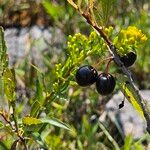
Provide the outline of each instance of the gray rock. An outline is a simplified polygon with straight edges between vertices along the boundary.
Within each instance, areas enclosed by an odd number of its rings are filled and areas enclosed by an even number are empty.
[[[20,64],[26,59],[30,60],[29,61],[33,60],[36,66],[37,66],[41,69],[45,68],[44,67],[43,60],[44,59],[43,56],[44,53],[50,53],[56,55],[60,54],[62,51],[62,46],[65,42],[65,37],[59,28],[51,28],[53,27],[47,28],[45,30],[45,28],[34,25],[33,27],[29,28],[24,28],[18,29],[16,28],[6,29],[4,33],[5,33],[5,38],[8,52],[9,60],[9,65],[12,66],[18,66],[18,64]]]
[[[114,95],[112,98],[106,105],[105,111],[99,119],[100,121],[104,121],[105,120],[105,116],[108,115],[110,119],[114,122],[118,121],[119,122],[120,122],[122,127],[123,133],[125,136],[129,134],[133,135],[134,138],[139,138],[143,136],[146,131],[146,123],[144,119],[140,115],[133,107],[129,101],[125,99],[124,107],[120,109],[119,109],[118,105],[121,103],[124,98],[123,94],[120,91],[119,93]],[[145,100],[150,104],[150,90],[142,90],[144,91],[140,91],[140,93]]]

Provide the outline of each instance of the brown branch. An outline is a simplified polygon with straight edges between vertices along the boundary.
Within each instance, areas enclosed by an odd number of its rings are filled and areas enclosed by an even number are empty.
[[[100,35],[105,41],[109,47],[113,44],[112,43],[110,39],[108,39],[108,38],[104,32],[103,33],[102,27],[100,27],[94,23],[92,21],[89,13],[82,13],[81,15],[86,19],[87,23],[91,25]]]

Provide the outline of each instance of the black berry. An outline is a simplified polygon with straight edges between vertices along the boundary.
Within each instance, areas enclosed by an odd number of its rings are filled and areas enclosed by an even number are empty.
[[[96,70],[96,69],[91,66],[86,65],[81,67],[77,70],[76,75],[76,82],[81,86],[87,86],[92,85],[95,81],[96,83],[96,81],[98,74]]]
[[[106,95],[112,93],[115,87],[116,83],[115,79],[111,74],[107,73],[108,74],[104,73],[101,73],[98,77],[96,82],[96,86],[98,93],[102,95]]]
[[[133,52],[129,52],[129,53],[125,55],[120,57],[120,59],[123,63],[125,67],[128,67],[133,65],[136,59],[137,55]]]

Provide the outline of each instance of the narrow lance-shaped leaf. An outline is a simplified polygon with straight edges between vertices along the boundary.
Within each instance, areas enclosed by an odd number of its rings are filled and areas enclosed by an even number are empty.
[[[69,130],[71,130],[69,126],[61,121],[55,118],[50,119],[48,118],[44,118],[40,120],[44,123],[47,123],[55,126]]]
[[[42,101],[44,97],[43,96],[43,87],[41,83],[40,82],[39,77],[36,82],[36,98],[39,102],[43,102]]]
[[[8,66],[8,56],[6,52],[7,52],[7,50],[4,38],[4,32],[2,27],[0,27],[0,95],[2,95],[3,97],[4,93],[4,84],[2,80],[3,73],[4,71]]]
[[[30,114],[31,117],[37,117],[38,113],[41,109],[42,108],[40,103],[38,102],[40,101],[36,101],[32,104]]]
[[[38,132],[35,132],[31,133],[32,138],[41,146],[41,150],[43,148],[44,149],[48,149],[46,145],[44,140],[42,139],[41,134],[38,133]]]
[[[11,102],[15,100],[15,95],[16,97],[15,90],[16,86],[15,79],[15,74],[14,69],[12,69],[6,68],[3,74],[4,89],[4,92],[9,102]]]
[[[130,149],[132,145],[133,139],[131,135],[129,135],[125,138],[124,149],[125,150],[129,150]]]
[[[133,106],[137,112],[139,112],[140,115],[144,117],[149,116],[150,116],[150,108],[147,103],[143,98],[141,103],[140,99],[139,101],[139,96],[137,95],[137,91],[135,91],[133,90],[131,85],[127,82],[125,81],[128,81],[126,77],[125,76],[121,76],[119,77],[118,78],[118,82],[122,92],[126,95],[125,96],[127,99]],[[144,106],[144,107],[140,104],[142,103]],[[145,117],[146,121],[148,121],[147,118],[146,119]]]
[[[4,32],[2,27],[0,27],[0,76],[2,76],[2,74],[6,67],[7,69],[8,66],[8,59],[7,50],[4,38]]]
[[[57,119],[41,118],[38,119],[33,117],[24,117],[22,120],[24,125],[30,126],[31,125],[37,125],[46,123],[49,124],[62,128],[69,130],[71,130],[69,127],[69,126],[62,122]]]

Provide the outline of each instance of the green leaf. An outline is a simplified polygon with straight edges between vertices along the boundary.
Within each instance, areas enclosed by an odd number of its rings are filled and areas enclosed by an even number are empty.
[[[57,19],[62,16],[63,14],[64,16],[64,10],[62,6],[58,5],[55,3],[53,3],[48,0],[43,0],[42,3],[42,4],[46,10],[49,15],[50,13],[50,16],[54,18],[55,20],[59,20]]]
[[[0,141],[0,150],[9,150],[9,149],[4,142]]]
[[[2,27],[0,27],[0,76],[2,76],[2,74],[6,67],[7,69],[8,66],[8,59],[7,50],[4,38],[4,32]]]
[[[16,97],[15,90],[16,86],[15,79],[15,73],[14,69],[5,68],[5,71],[3,73],[4,89],[4,92],[9,102],[11,102],[15,100],[15,95]]]
[[[144,146],[140,143],[135,143],[134,146],[136,150],[145,150]]]
[[[97,22],[101,22],[102,25],[106,25],[110,15],[112,13],[112,9],[114,5],[115,0],[96,0],[95,3],[95,9],[93,9],[95,17],[96,17],[97,21]]]
[[[88,119],[86,115],[84,115],[82,119],[83,125],[83,129],[82,127],[83,132],[85,132],[89,133],[90,132],[87,132],[91,130],[90,125],[88,121]]]
[[[42,102],[44,97],[43,96],[43,88],[42,84],[41,84],[39,79],[37,79],[36,84],[36,99],[40,102]]]
[[[24,126],[25,131],[32,131],[37,132],[43,125],[41,120],[34,117],[31,117],[27,116],[29,117],[25,117],[22,119],[22,123],[23,123],[25,127]]]
[[[123,150],[130,150],[130,149],[132,145],[133,139],[131,135],[129,135],[125,138],[125,142]]]
[[[37,101],[36,101],[32,104],[30,114],[31,117],[37,117],[38,112],[41,110],[41,106],[39,102]]]
[[[99,126],[108,139],[113,145],[115,150],[120,150],[118,143],[116,142],[107,130],[103,124],[99,122]]]
[[[77,141],[77,145],[79,150],[83,150],[83,146],[82,142],[78,139]]]
[[[39,120],[43,121],[41,122],[43,123],[47,123],[53,125],[57,127],[63,128],[69,130],[71,130],[69,126],[66,124],[55,118],[51,119],[47,118],[43,118]]]
[[[42,135],[37,132],[35,132],[31,134],[32,136],[35,140],[41,147],[42,148],[47,149],[47,147],[44,141],[42,140],[41,136]]]
[[[142,108],[139,102],[140,102],[140,100],[137,94],[132,88],[130,85],[131,84],[126,84],[126,81],[128,81],[126,77],[121,75],[117,77],[117,79],[119,84],[117,85],[119,85],[122,92],[130,103],[131,103],[137,112],[143,117],[144,117],[143,109]]]
[[[3,95],[4,95],[4,87],[3,78],[2,78],[4,70],[8,67],[8,59],[7,50],[4,38],[4,32],[2,27],[0,25],[0,78],[1,76],[0,81],[0,89],[1,93],[0,94]]]
[[[150,106],[149,106],[147,101],[142,98],[139,94],[139,91],[134,89],[132,85],[128,82],[128,78],[124,76],[120,76],[120,77],[118,76],[119,85],[122,92],[130,103],[131,103],[137,112],[139,112],[140,115],[144,118],[145,118],[147,125],[147,130],[150,134],[150,125],[149,127],[150,123]]]
[[[41,124],[43,122],[41,120],[33,117],[24,117],[22,120],[23,124],[26,125],[34,125]]]
[[[1,130],[4,126],[3,122],[1,120],[0,122],[0,128]]]
[[[46,118],[42,118],[38,119],[33,117],[24,117],[22,120],[23,124],[26,125],[30,125],[28,126],[33,125],[45,124],[45,123],[56,126],[62,128],[69,130],[71,130],[69,126],[62,122],[57,119],[53,118],[53,119]]]

